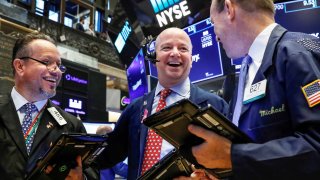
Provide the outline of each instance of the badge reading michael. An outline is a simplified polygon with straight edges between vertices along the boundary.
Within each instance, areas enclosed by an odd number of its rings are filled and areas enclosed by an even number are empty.
[[[62,116],[57,110],[55,107],[49,107],[51,108],[47,108],[50,113],[58,123],[60,126],[67,124],[66,120],[62,117]]]

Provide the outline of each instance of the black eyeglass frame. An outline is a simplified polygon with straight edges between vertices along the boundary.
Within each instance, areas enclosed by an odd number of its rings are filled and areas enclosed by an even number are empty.
[[[31,57],[25,56],[27,57],[21,57],[17,59],[30,59],[40,63],[46,66],[49,71],[53,71],[49,69],[48,66],[50,63],[51,62],[45,62]],[[66,66],[65,66],[61,64],[57,66],[59,70],[63,73],[65,73],[67,69]]]

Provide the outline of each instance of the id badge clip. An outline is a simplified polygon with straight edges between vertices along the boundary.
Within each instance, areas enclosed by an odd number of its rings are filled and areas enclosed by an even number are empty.
[[[246,89],[244,93],[244,95],[243,104],[247,104],[251,102],[259,99],[265,96],[266,88],[267,84],[267,80],[265,79],[252,85],[251,86],[251,87]]]

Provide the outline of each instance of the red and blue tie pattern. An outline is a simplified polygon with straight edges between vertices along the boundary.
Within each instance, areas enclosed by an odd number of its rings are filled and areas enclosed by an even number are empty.
[[[162,140],[161,136],[157,135],[153,130],[149,129],[145,149],[144,157],[143,161],[141,174],[143,174],[155,164],[160,158],[160,154],[161,150]],[[163,89],[160,94],[160,98],[157,106],[156,111],[157,112],[164,108],[166,105],[166,98],[170,95],[171,91],[170,89]]]

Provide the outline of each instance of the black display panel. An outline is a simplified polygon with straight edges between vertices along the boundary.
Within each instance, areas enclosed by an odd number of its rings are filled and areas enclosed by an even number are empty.
[[[133,60],[131,64],[126,71],[127,75],[128,84],[130,100],[132,101],[133,100],[136,98],[141,96],[148,92],[147,80],[144,55],[143,52],[143,50],[141,49]]]
[[[67,71],[63,74],[62,85],[64,89],[66,89],[75,91],[80,92],[87,93],[88,87],[88,72],[77,69],[70,66],[67,66]]]
[[[62,108],[63,108],[62,105],[62,97],[63,95],[61,91],[57,90],[56,95],[54,97],[50,98],[52,102],[53,103],[58,106]]]
[[[62,98],[62,106],[63,110],[74,115],[75,116],[79,118],[83,121],[87,121],[87,117],[88,113],[87,108],[87,98],[84,96],[80,96],[82,95],[72,93],[64,92]]]
[[[189,77],[191,82],[195,83],[207,80],[218,77],[224,75],[221,56],[219,43],[215,41],[215,36],[213,26],[209,18],[201,21],[191,26],[184,28],[184,30],[189,36],[192,42],[193,47],[192,54],[192,66]],[[156,68],[153,64],[149,63],[150,75],[157,77],[157,72]]]

